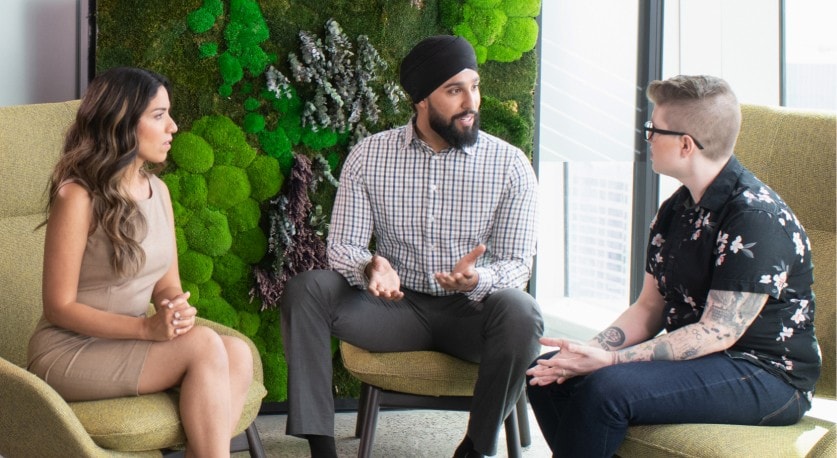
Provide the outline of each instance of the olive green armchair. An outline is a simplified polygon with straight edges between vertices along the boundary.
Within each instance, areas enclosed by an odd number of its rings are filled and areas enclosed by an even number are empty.
[[[790,206],[805,227],[811,241],[815,269],[816,331],[823,357],[822,375],[818,381],[812,410],[796,426],[766,427],[704,424],[654,425],[632,427],[617,454],[623,457],[740,457],[745,456],[784,457],[835,457],[837,437],[837,402],[835,396],[835,287],[835,216],[837,188],[835,170],[837,119],[834,112],[813,112],[774,107],[746,105],[742,107],[742,126],[735,152],[740,161],[780,195]]]
[[[42,220],[48,179],[61,147],[65,131],[74,118],[79,101],[59,103],[0,107],[0,246],[0,455],[6,458],[27,457],[74,457],[159,456],[165,453],[178,453],[185,441],[178,411],[178,397],[176,391],[98,401],[66,403],[50,386],[25,369],[28,340],[41,313],[41,280],[44,230],[33,231]],[[249,343],[253,354],[254,375],[243,414],[236,431],[240,435],[233,440],[231,451],[249,450],[251,456],[265,456],[254,422],[265,394],[261,362],[258,351],[251,341],[236,331],[205,320],[199,320],[199,324],[209,326],[224,334],[239,336]]]
[[[444,353],[432,351],[372,352],[341,341],[340,350],[344,366],[350,374],[362,382],[356,425],[355,436],[361,438],[357,458],[369,458],[372,453],[378,414],[382,407],[397,408],[470,411],[479,364],[465,361]],[[521,394],[515,406],[504,421],[508,454],[508,458],[521,458],[522,448],[530,445],[531,439],[527,413],[527,401],[521,385]]]

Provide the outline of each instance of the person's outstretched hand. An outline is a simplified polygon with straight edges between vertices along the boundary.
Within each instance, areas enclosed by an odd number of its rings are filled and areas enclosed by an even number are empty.
[[[404,295],[400,288],[400,279],[397,273],[388,260],[378,255],[373,255],[372,259],[367,265],[365,270],[368,280],[369,280],[367,290],[375,296],[390,300],[400,300]]]
[[[459,260],[450,272],[439,272],[435,273],[435,279],[443,289],[448,291],[465,292],[472,291],[477,285],[479,281],[479,275],[475,268],[477,260],[485,253],[486,249],[485,244],[480,244]]]

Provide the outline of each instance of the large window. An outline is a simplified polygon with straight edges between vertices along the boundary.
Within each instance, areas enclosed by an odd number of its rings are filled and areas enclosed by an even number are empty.
[[[636,84],[638,1],[598,0],[594,6],[587,2],[543,1],[540,127],[537,166],[541,188],[541,232],[536,268],[535,293],[546,316],[547,332],[584,337],[590,330],[608,324],[629,302],[632,185]]]
[[[648,1],[600,0],[577,2],[543,1],[542,22],[539,140],[535,161],[541,188],[541,223],[533,291],[544,312],[547,334],[586,339],[609,324],[630,303],[631,279],[644,274],[631,260],[644,254],[644,246],[635,243],[631,227],[646,228],[650,221],[635,221],[634,201],[635,124],[637,113],[637,60],[644,51],[637,40],[640,7]],[[663,0],[662,50],[662,77],[680,74],[713,74],[727,79],[743,103],[778,105],[835,110],[837,97],[837,31],[828,21],[837,14],[837,3],[829,0]],[[661,176],[658,195],[639,195],[656,206],[680,184]]]
[[[833,24],[837,14],[837,3],[832,0],[785,0],[783,4],[784,44],[784,78],[783,105],[790,107],[837,110],[837,27]]]

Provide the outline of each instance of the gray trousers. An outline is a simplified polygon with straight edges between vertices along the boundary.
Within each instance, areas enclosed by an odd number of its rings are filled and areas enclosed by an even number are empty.
[[[331,336],[373,352],[428,350],[438,351],[480,364],[467,432],[479,452],[489,455],[496,454],[498,430],[522,393],[526,368],[539,353],[543,324],[539,306],[528,293],[517,289],[501,289],[478,303],[463,295],[433,296],[404,289],[405,297],[399,301],[384,300],[349,285],[342,275],[329,270],[314,270],[297,275],[286,284],[281,304],[281,317],[284,348],[288,369],[288,416],[286,433],[290,435],[334,435],[334,402],[332,392],[332,361]]]

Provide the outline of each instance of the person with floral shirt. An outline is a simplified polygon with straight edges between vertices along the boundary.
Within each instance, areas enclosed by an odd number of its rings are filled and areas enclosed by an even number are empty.
[[[738,161],[733,153],[741,118],[738,100],[725,80],[709,76],[679,76],[650,84],[646,94],[656,106],[645,128],[655,172],[676,178],[683,184],[660,208],[650,227],[644,283],[638,299],[609,327],[586,344],[555,338],[542,338],[542,344],[559,348],[538,358],[528,370],[528,395],[540,426],[555,456],[611,457],[617,451],[630,424],[709,423],[756,425],[786,425],[796,423],[810,407],[813,388],[820,372],[821,358],[814,330],[813,268],[810,242],[802,225],[785,202]]]

